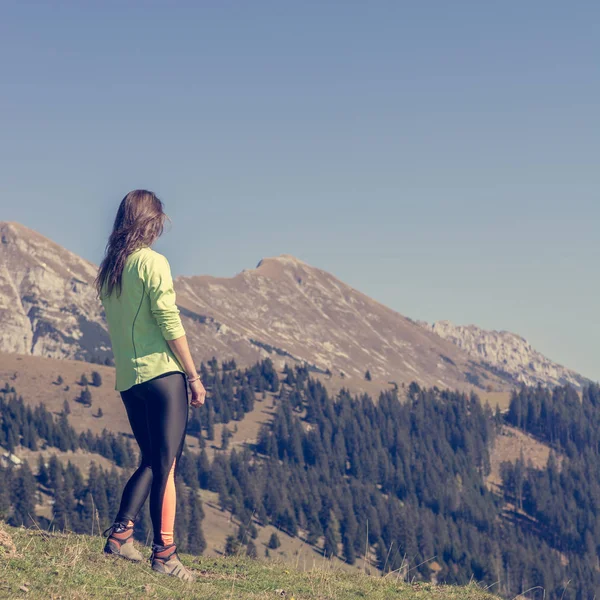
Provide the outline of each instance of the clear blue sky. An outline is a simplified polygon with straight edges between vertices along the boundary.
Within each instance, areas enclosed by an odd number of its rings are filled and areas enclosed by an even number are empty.
[[[174,273],[231,276],[267,256],[290,253],[337,276],[376,299],[411,317],[517,331],[551,358],[599,380],[600,147],[599,6],[598,2],[401,2],[280,2],[137,2],[120,0],[88,2],[2,2],[0,9],[0,220],[18,220],[95,263],[100,262],[118,203],[128,190],[142,186],[157,191],[174,223],[154,247],[168,256]]]

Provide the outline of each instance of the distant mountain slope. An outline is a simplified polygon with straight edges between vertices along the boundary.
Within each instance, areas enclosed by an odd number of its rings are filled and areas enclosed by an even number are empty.
[[[578,388],[590,381],[574,371],[552,361],[533,348],[524,338],[513,333],[505,331],[487,331],[473,325],[463,326],[457,326],[448,321],[439,321],[432,324],[419,322],[424,328],[455,344],[460,348],[466,351],[475,359],[489,364],[494,367],[507,373],[517,381],[529,385],[561,385],[570,384]]]
[[[208,276],[179,276],[176,281],[178,302],[191,315],[204,315],[204,323],[194,331],[201,336],[200,347],[217,351],[220,343],[244,356],[250,349],[248,344],[274,350],[273,356],[283,361],[291,357],[314,364],[318,368],[344,374],[349,378],[362,379],[368,368],[373,378],[386,383],[391,380],[407,383],[414,380],[425,385],[466,388],[477,383],[499,389],[506,389],[507,382],[493,374],[453,345],[426,331],[411,320],[368,297],[326,272],[289,255],[262,259],[256,268],[246,270],[231,278],[219,278]]]
[[[222,360],[233,358],[242,366],[269,355],[280,368],[284,362],[307,362],[323,372],[342,373],[349,387],[359,385],[368,369],[375,384],[408,383],[414,380],[421,384],[463,389],[482,388],[505,391],[515,382],[495,373],[455,345],[340,281],[330,274],[286,254],[263,259],[255,269],[248,269],[231,278],[204,276],[177,276],[174,282],[178,304],[194,356],[198,362],[215,356]],[[103,309],[92,286],[98,267],[19,223],[0,221],[0,351],[13,352],[102,363],[111,359],[112,355]]]

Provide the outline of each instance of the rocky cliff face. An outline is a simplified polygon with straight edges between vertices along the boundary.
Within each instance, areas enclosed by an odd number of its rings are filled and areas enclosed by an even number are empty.
[[[0,222],[0,350],[49,357],[101,361],[112,356],[109,338],[103,318],[103,307],[95,298],[92,283],[97,271],[97,266],[75,255],[33,230],[14,222]]]
[[[558,364],[552,361],[537,351],[523,338],[513,333],[505,331],[487,331],[473,325],[465,326],[458,326],[448,321],[440,321],[432,324],[419,322],[425,329],[451,342],[468,353],[475,360],[481,361],[508,374],[518,382],[528,385],[559,385],[570,384],[578,388],[589,381],[572,370]]]

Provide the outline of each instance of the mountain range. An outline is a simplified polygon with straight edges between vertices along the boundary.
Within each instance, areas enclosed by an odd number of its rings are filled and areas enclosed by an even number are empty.
[[[473,326],[458,327],[444,321],[429,325],[403,316],[320,269],[288,254],[262,259],[254,269],[245,269],[231,278],[179,275],[173,279],[177,302],[193,356],[198,361],[235,359],[239,365],[248,365],[268,355],[280,369],[284,363],[307,363],[312,370],[345,379],[349,387],[365,379],[366,371],[374,383],[403,385],[415,380],[420,385],[505,392],[522,382],[554,385],[567,382],[579,387],[586,378],[549,360],[516,335],[505,332],[487,332]],[[95,294],[93,282],[99,267],[33,230],[17,222],[0,222],[0,351],[111,364],[112,354],[103,308]]]

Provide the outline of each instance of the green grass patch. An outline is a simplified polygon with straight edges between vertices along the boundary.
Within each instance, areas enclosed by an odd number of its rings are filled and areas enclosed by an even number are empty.
[[[180,599],[227,600],[240,599],[331,600],[335,599],[404,600],[433,599],[454,600],[490,600],[496,598],[475,584],[464,587],[438,586],[422,583],[409,583],[398,581],[395,575],[384,577],[348,572],[328,566],[328,561],[308,571],[301,571],[279,561],[234,557],[212,558],[181,555],[181,561],[199,577],[195,583],[187,584],[175,578],[153,572],[148,561],[133,563],[117,558],[103,556],[104,538],[64,533],[49,533],[38,530],[17,529],[2,525],[1,529],[11,537],[16,549],[16,555],[3,546],[0,537],[0,599],[22,598],[52,600],[123,599]],[[151,549],[138,546],[148,557]]]

